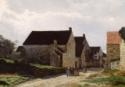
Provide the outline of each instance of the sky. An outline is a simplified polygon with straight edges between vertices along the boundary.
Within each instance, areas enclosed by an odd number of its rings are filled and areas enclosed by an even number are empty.
[[[91,47],[92,46],[101,46],[104,51],[106,52],[106,32],[111,31],[117,31],[122,27],[124,26],[125,20],[125,0],[0,0],[0,35],[3,35],[4,37],[16,42],[17,45],[21,45],[30,33],[30,32],[34,30],[34,31],[59,30],[68,30],[69,27],[72,27],[73,31],[74,36],[82,36],[84,32]]]

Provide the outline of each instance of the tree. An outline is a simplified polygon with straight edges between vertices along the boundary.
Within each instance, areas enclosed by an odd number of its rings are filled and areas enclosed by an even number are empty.
[[[123,40],[124,39],[125,41],[125,27],[122,27],[119,32],[119,33]]]
[[[0,37],[0,57],[6,58],[10,56],[14,49],[14,43],[7,39],[5,39],[1,34]]]

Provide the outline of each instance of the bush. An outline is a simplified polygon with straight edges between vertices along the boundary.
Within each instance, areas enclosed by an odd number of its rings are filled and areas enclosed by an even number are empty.
[[[9,86],[9,83],[5,81],[0,80],[0,85],[7,86]]]
[[[20,75],[34,77],[41,77],[51,75],[55,75],[60,74],[65,72],[65,69],[60,67],[56,67],[44,65],[36,64],[29,64],[15,63],[13,61],[6,59],[1,59],[0,62],[0,73],[4,73],[4,74],[8,73],[13,74],[15,73]]]
[[[29,78],[28,77],[24,77],[17,75],[0,75],[0,87],[13,87],[13,86],[25,81],[29,80]]]

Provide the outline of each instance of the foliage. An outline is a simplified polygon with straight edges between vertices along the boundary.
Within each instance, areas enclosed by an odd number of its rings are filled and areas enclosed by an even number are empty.
[[[14,61],[10,59],[1,58],[0,61],[0,62],[3,61],[6,63],[13,64],[14,64]]]
[[[13,52],[14,48],[14,43],[7,39],[6,39],[0,35],[0,57],[6,58],[9,57],[12,52]]]
[[[45,68],[49,69],[53,69],[58,67],[56,67],[47,65],[38,64],[34,64],[32,63],[29,65],[34,66],[41,69]]]
[[[125,27],[122,27],[119,32],[122,38],[125,40]]]
[[[29,79],[28,77],[24,77],[16,75],[0,75],[0,87],[13,87],[13,86],[25,81]]]
[[[86,84],[78,86],[81,87],[94,87],[92,86],[91,85],[86,83]]]

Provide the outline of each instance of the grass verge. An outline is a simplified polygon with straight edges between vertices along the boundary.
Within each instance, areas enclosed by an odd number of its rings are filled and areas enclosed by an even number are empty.
[[[0,75],[0,87],[14,87],[14,85],[16,85],[25,81],[26,81],[30,79],[28,77],[24,77],[17,75]]]
[[[121,76],[111,76],[109,77],[97,78],[90,80],[86,80],[86,82],[99,84],[100,85],[104,84],[109,85],[111,85],[113,87],[125,87],[125,77]]]

